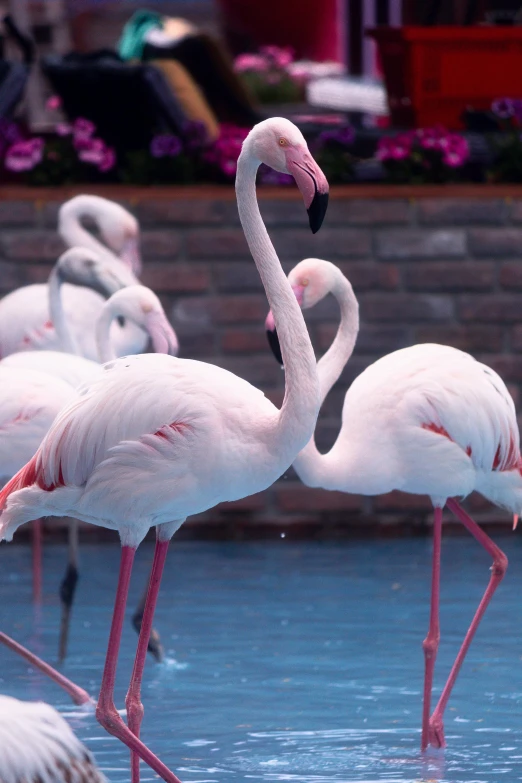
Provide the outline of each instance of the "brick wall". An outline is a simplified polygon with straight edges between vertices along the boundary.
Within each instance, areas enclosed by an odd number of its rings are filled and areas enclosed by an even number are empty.
[[[293,191],[265,191],[260,205],[265,221],[286,271],[305,256],[322,257],[337,263],[353,284],[361,306],[361,331],[356,351],[321,412],[317,438],[319,447],[327,449],[336,436],[344,393],[351,380],[380,355],[417,342],[438,341],[467,350],[502,374],[518,405],[522,375],[522,188],[507,198],[504,191],[460,190],[461,195],[443,198],[436,188],[420,199],[389,188],[378,191],[356,189],[334,190],[325,224],[315,237],[307,230],[305,209]],[[240,227],[232,190],[189,190],[183,191],[115,191],[115,196],[132,210],[141,223],[144,266],[143,282],[159,294],[180,338],[181,355],[217,363],[259,386],[277,403],[281,403],[283,375],[267,348],[263,325],[267,309],[266,299]],[[230,504],[225,504],[193,520],[189,535],[204,524],[206,533],[240,535],[245,532],[336,535],[361,527],[367,530],[400,524],[408,530],[424,527],[430,520],[429,500],[397,493],[373,499],[307,489],[291,471],[267,492]],[[3,293],[17,286],[45,279],[62,247],[55,231],[57,206],[69,194],[17,191],[10,200],[0,201],[0,286]],[[327,300],[306,315],[313,342],[319,354],[329,346],[337,327],[338,310],[334,300]],[[509,516],[490,507],[479,498],[469,500],[479,521],[509,523]]]

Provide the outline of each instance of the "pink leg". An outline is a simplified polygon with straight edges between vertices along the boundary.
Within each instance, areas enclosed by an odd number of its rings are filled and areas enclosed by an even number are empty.
[[[429,725],[433,677],[440,636],[439,612],[441,544],[442,520],[442,510],[439,506],[434,511],[434,531],[432,577],[430,618],[429,630],[426,638],[423,643],[423,647],[425,658],[425,670],[422,727],[421,750],[426,750],[429,739]]]
[[[63,675],[6,634],[0,632],[0,642],[27,660],[32,665],[48,676],[68,693],[76,704],[81,705],[93,701],[87,692],[75,684]]]
[[[128,727],[136,737],[140,737],[140,731],[144,710],[141,701],[141,685],[148,646],[162,575],[170,540],[161,540],[159,530],[157,530],[157,538],[149,585],[142,621],[135,660],[129,688],[126,698],[127,718]],[[140,774],[139,769],[140,758],[137,754],[131,753],[132,783],[139,783]]]
[[[37,519],[32,522],[32,540],[33,568],[33,599],[35,603],[40,603],[42,598],[42,519]]]
[[[463,662],[478,626],[492,597],[507,569],[508,561],[505,555],[460,506],[455,500],[451,499],[447,501],[448,508],[452,511],[474,537],[486,550],[493,558],[490,580],[454,663],[447,681],[430,721],[429,742],[435,747],[445,747],[443,721],[443,715],[453,687]]]
[[[117,737],[141,758],[146,763],[164,780],[168,783],[180,783],[179,779],[151,752],[149,748],[136,737],[125,724],[115,708],[113,696],[117,664],[122,630],[132,568],[136,549],[128,546],[123,546],[118,584],[106,658],[100,693],[96,711],[96,716],[101,725],[111,734]]]

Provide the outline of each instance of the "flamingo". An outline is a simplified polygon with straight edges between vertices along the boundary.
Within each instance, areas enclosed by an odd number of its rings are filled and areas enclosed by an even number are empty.
[[[152,347],[155,352],[177,355],[179,347],[176,335],[166,316],[158,297],[147,287],[139,285],[132,285],[115,292],[102,306],[95,325],[94,334],[99,362],[104,363],[117,358],[111,339],[111,331],[114,321],[121,319],[128,320],[143,330],[152,341]],[[64,345],[71,349],[70,353],[49,350],[35,351],[23,351],[11,354],[1,360],[0,366],[19,367],[39,370],[61,378],[75,388],[98,378],[103,372],[101,364],[79,355],[74,335],[67,320],[60,317],[58,329]]]
[[[58,215],[58,231],[65,244],[69,247],[79,246],[91,249],[109,260],[113,260],[115,256],[130,268],[134,275],[139,276],[142,270],[140,250],[139,225],[133,215],[117,203],[99,196],[83,194],[71,198],[60,207]],[[105,244],[101,242],[82,225],[81,220],[85,217],[90,218],[96,225]]]
[[[59,258],[52,270],[47,284],[36,284],[20,288],[5,296],[0,302],[0,358],[19,351],[42,350],[57,350],[80,354],[93,360],[97,359],[93,328],[105,299],[120,288],[138,283],[136,279],[127,267],[117,260],[108,261],[91,249],[77,247],[65,251]],[[129,329],[115,324],[112,335],[118,356]],[[70,324],[77,348],[76,351],[64,326],[66,319]],[[146,337],[138,328],[141,343],[146,346]],[[138,327],[133,327],[133,334]]]
[[[255,125],[244,142],[237,166],[236,189],[240,220],[278,325],[286,367],[286,394],[280,411],[258,389],[224,369],[206,363],[153,354],[125,357],[106,365],[103,379],[92,384],[73,405],[67,407],[55,421],[33,459],[0,492],[0,539],[10,540],[18,527],[38,515],[67,515],[119,531],[122,553],[115,605],[96,716],[107,731],[121,739],[132,751],[132,783],[139,783],[139,756],[167,783],[178,783],[178,779],[139,738],[143,710],[140,689],[150,630],[169,541],[186,517],[213,507],[216,503],[241,498],[268,487],[290,464],[312,436],[319,407],[319,389],[315,359],[302,314],[284,274],[261,217],[254,184],[261,161],[280,172],[291,173],[302,193],[313,233],[319,229],[327,207],[328,183],[311,155],[300,131],[287,119],[272,118]],[[152,525],[156,527],[156,546],[135,662],[126,701],[128,726],[124,724],[115,707],[113,694],[125,607],[136,548]]]
[[[95,335],[100,361],[105,362],[116,359],[110,336],[111,325],[115,319],[125,318],[145,330],[152,340],[152,347],[155,352],[176,355],[179,347],[176,335],[167,319],[159,299],[151,290],[143,286],[135,285],[117,291],[103,304],[95,330]],[[103,375],[102,365],[77,355],[55,351],[28,351],[11,354],[0,362],[0,369],[4,367],[19,368],[39,371],[60,379],[76,390],[80,385],[89,384]],[[71,613],[78,577],[78,535],[77,520],[71,518],[68,528],[69,541],[67,569],[60,586],[62,613],[59,646],[59,660],[63,661],[66,656]],[[36,597],[41,594],[41,524],[39,519],[33,523],[33,539],[36,545],[33,560],[33,576]],[[10,478],[27,461],[37,448],[45,433],[39,430],[24,452],[24,459],[19,460],[15,470],[3,474]],[[149,643],[149,650],[158,661],[162,661],[163,653],[159,634],[153,629]],[[65,319],[61,325],[62,342],[75,349],[74,338]],[[133,616],[133,625],[139,633],[146,594],[145,592]],[[2,413],[2,403],[12,402],[7,397],[0,401],[0,418]],[[56,414],[59,408],[52,408]]]
[[[93,755],[76,736],[68,724],[52,706],[43,702],[22,701],[5,695],[0,695],[0,779],[6,783],[28,783],[33,780],[43,783],[107,783],[107,779],[96,765]]]
[[[57,414],[75,395],[74,389],[62,379],[53,377],[49,374],[29,369],[3,367],[0,362],[0,482],[4,483],[13,476],[27,461],[41,442]],[[33,589],[35,601],[39,601],[41,597],[41,521],[36,517],[33,529]]]
[[[366,495],[378,495],[394,490],[430,496],[434,509],[434,538],[431,606],[428,634],[423,643],[425,666],[421,745],[423,751],[430,744],[437,748],[445,746],[443,715],[460,668],[481,619],[507,568],[507,557],[465,511],[456,499],[477,491],[496,505],[517,515],[522,507],[522,463],[519,446],[519,436],[514,403],[503,381],[493,370],[462,351],[444,345],[422,344],[395,351],[372,364],[352,384],[345,395],[341,429],[334,445],[327,454],[319,454],[313,437],[292,464],[300,478],[308,486]],[[440,639],[439,601],[442,513],[445,505],[493,558],[490,580],[432,715],[430,709],[434,667]],[[359,328],[358,304],[350,283],[336,266],[320,259],[305,259],[291,271],[288,279],[302,308],[311,308],[330,293],[338,300],[341,316],[339,329],[330,348],[317,364],[322,402],[339,377],[354,348]],[[277,360],[282,363],[272,313],[265,323]]]
[[[124,286],[137,284],[138,280],[122,261],[107,259],[93,249],[74,247],[62,254],[53,268],[47,284],[35,284],[22,287],[6,295],[0,302],[0,357],[24,350],[62,350],[74,352],[69,345],[63,343],[60,328],[65,318],[70,323],[79,354],[96,361],[97,355],[92,326],[96,322],[106,296]],[[146,336],[141,329],[131,324],[114,324],[112,337],[117,355],[142,351],[146,346]],[[90,282],[78,273],[71,259],[76,259],[85,273],[88,264],[92,267],[91,276],[103,266],[105,281],[112,281],[108,293],[97,285],[97,281]]]

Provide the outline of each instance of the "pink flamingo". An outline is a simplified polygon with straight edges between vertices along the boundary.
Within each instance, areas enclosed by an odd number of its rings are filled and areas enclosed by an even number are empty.
[[[58,232],[68,247],[83,247],[93,250],[101,257],[110,260],[119,259],[137,276],[141,275],[142,267],[140,249],[140,233],[138,223],[134,216],[119,204],[103,197],[89,194],[80,194],[70,199],[60,207],[58,215]],[[90,219],[96,226],[103,242],[90,233],[81,222],[84,218]]]
[[[286,395],[280,411],[257,388],[217,366],[155,354],[126,357],[105,365],[104,378],[96,382],[57,418],[33,459],[0,492],[0,539],[10,540],[18,526],[40,515],[66,515],[119,531],[122,545],[121,564],[107,654],[96,714],[102,725],[132,749],[132,783],[139,781],[139,756],[168,783],[178,783],[178,779],[139,739],[143,708],[140,698],[141,681],[153,616],[169,541],[188,515],[204,511],[221,501],[241,498],[268,487],[288,467],[312,435],[320,401],[316,363],[302,314],[280,265],[259,212],[255,188],[256,172],[261,162],[294,176],[308,209],[311,231],[319,230],[326,209],[329,186],[311,155],[300,131],[288,120],[274,117],[255,126],[246,138],[238,161],[236,188],[240,220],[279,327],[282,349],[286,364]],[[157,539],[147,599],[127,701],[128,728],[114,707],[113,693],[123,620],[135,550],[152,525],[156,527]]]
[[[481,619],[507,568],[507,558],[454,499],[477,491],[498,506],[518,514],[522,507],[522,464],[514,403],[502,379],[491,369],[460,350],[441,345],[423,344],[396,351],[375,362],[356,379],[346,393],[342,416],[342,426],[335,444],[327,454],[319,454],[313,437],[294,462],[296,472],[305,485],[366,495],[377,495],[396,490],[430,496],[434,507],[434,540],[431,609],[428,635],[424,641],[425,670],[421,749],[428,746],[445,747],[443,714],[462,663]],[[463,642],[441,696],[430,719],[430,705],[435,661],[439,643],[439,599],[442,511],[448,507],[493,558],[490,581]],[[289,281],[302,308],[311,308],[330,293],[338,300],[341,316],[339,329],[330,348],[317,364],[322,402],[339,377],[354,348],[359,328],[358,304],[350,283],[335,265],[318,259],[305,259],[290,272]],[[282,363],[273,318],[269,313],[266,324],[270,342],[278,361]]]
[[[100,362],[106,362],[117,358],[111,340],[111,327],[115,319],[123,318],[144,330],[151,339],[154,352],[176,355],[179,347],[176,335],[167,318],[158,297],[148,288],[135,284],[117,291],[103,304],[95,326],[95,335]],[[73,353],[43,350],[39,351],[27,351],[11,354],[0,362],[0,372],[6,367],[34,370],[62,380],[71,385],[71,392],[81,385],[90,383],[102,377],[104,371],[102,365]],[[4,437],[5,457],[0,450],[0,470],[7,470],[6,477],[11,478],[33,455],[55,416],[63,405],[61,398],[52,399],[44,428],[35,429],[29,419],[20,413],[25,403],[25,396],[14,398],[8,383],[0,397],[0,421],[10,422],[9,417],[14,404],[19,423],[15,429],[17,441],[23,436],[23,449],[21,453],[13,452],[13,427]],[[78,577],[78,520],[70,519],[68,529],[69,546],[66,574],[60,585],[60,595],[62,606],[59,646],[59,660],[63,661],[66,656],[71,613]],[[41,521],[36,519],[33,523],[33,581],[35,597],[39,600],[41,593],[42,558],[41,554],[42,542]],[[148,649],[158,661],[162,660],[163,652],[159,635],[153,628]],[[65,319],[59,329],[63,342],[75,351],[77,343]],[[133,617],[133,625],[139,633],[145,598],[145,593]],[[33,396],[37,396],[37,391],[29,387]],[[100,275],[105,266],[100,263]],[[86,252],[82,249],[82,260]]]

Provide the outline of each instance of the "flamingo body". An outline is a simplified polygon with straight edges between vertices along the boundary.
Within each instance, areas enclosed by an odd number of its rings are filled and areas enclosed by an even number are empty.
[[[445,501],[449,497],[464,497],[475,490],[515,513],[522,510],[522,478],[520,474],[519,434],[514,403],[503,381],[495,372],[466,353],[447,346],[427,344],[405,348],[383,357],[358,376],[346,393],[343,409],[341,431],[328,457],[332,472],[328,488],[367,494],[381,494],[396,489],[415,494],[428,494],[432,499]]]
[[[22,701],[0,694],[0,780],[4,783],[71,783],[107,783],[105,777],[97,767],[90,751],[80,742],[66,722],[55,709],[46,703]]]
[[[57,414],[76,395],[71,386],[60,379],[34,370],[0,367],[0,477],[11,478],[27,461],[41,442]]]
[[[94,383],[55,421],[25,476],[16,480],[22,488],[28,481],[33,485],[11,498],[1,519],[3,536],[11,537],[15,527],[5,525],[13,504],[23,504],[25,520],[45,514],[73,516],[88,522],[119,530],[123,539],[137,546],[151,526],[184,519],[187,515],[201,512],[222,501],[230,501],[266,488],[291,464],[295,446],[274,453],[270,448],[270,432],[276,425],[278,410],[259,390],[226,370],[197,361],[178,359],[164,355],[147,354],[122,358],[103,366],[103,377]]]
[[[23,369],[30,369],[49,374],[62,380],[74,388],[90,383],[102,374],[101,365],[84,357],[51,350],[43,350],[41,351],[24,351],[11,354],[1,361],[0,367],[7,367]]]

